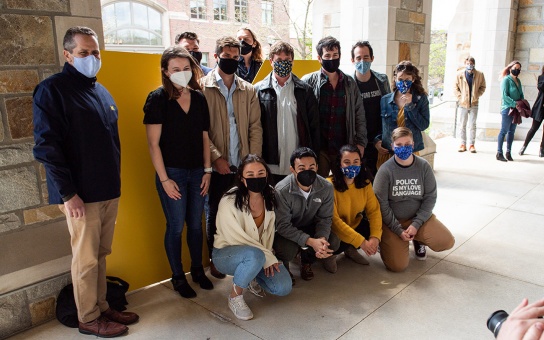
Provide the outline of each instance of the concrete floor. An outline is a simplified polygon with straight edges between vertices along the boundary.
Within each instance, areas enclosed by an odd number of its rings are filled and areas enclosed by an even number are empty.
[[[498,309],[510,311],[526,296],[531,301],[544,297],[544,228],[542,221],[544,206],[544,159],[538,158],[538,143],[531,144],[523,158],[516,154],[522,142],[514,141],[514,162],[503,163],[495,160],[496,143],[477,142],[478,154],[457,153],[458,142],[450,137],[436,140],[435,172],[439,188],[435,214],[454,234],[457,242],[452,250],[441,253],[430,252],[425,262],[413,260],[405,273],[390,273],[385,269],[378,255],[370,258],[371,266],[361,266],[339,255],[338,272],[334,275],[327,272],[318,264],[314,265],[315,280],[307,282],[299,279],[297,266],[292,265],[297,281],[292,293],[286,297],[267,296],[261,299],[246,292],[245,297],[255,316],[252,321],[237,320],[228,309],[226,297],[232,280],[214,280],[215,290],[204,291],[194,285],[198,298],[182,299],[167,282],[140,290],[128,297],[130,310],[140,314],[141,322],[131,326],[127,338],[134,339],[416,339],[493,339],[485,324],[489,314]],[[12,339],[90,339],[74,329],[66,328],[55,320],[18,335]]]

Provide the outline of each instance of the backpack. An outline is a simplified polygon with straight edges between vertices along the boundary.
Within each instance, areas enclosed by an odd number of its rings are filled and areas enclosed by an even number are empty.
[[[73,284],[70,283],[61,290],[57,298],[56,311],[56,318],[65,326],[78,329],[79,323],[73,290]],[[125,295],[130,285],[125,281],[117,277],[107,276],[107,293],[106,300],[108,301],[110,308],[120,311],[124,311],[128,302]]]

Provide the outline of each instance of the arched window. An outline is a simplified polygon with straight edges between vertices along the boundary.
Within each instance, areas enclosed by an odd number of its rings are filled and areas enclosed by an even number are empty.
[[[135,1],[119,1],[104,5],[102,8],[102,16],[104,31],[105,44],[112,49],[125,49],[121,46],[129,45],[162,47],[163,43],[162,34],[162,14],[155,9],[142,3]]]

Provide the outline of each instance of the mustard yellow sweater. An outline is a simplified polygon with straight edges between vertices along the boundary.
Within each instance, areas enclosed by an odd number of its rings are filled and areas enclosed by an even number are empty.
[[[381,240],[382,230],[382,220],[379,203],[375,195],[370,183],[362,189],[357,189],[354,184],[348,185],[348,190],[341,192],[334,190],[334,209],[332,225],[332,231],[344,242],[352,245],[356,248],[360,247],[365,238],[355,231],[362,219],[362,212],[365,211],[370,223],[370,236]],[[327,179],[332,182],[332,178]]]

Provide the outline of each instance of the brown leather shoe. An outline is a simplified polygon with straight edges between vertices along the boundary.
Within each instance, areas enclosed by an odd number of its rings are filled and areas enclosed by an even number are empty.
[[[111,321],[104,317],[100,316],[100,317],[91,322],[85,323],[79,322],[79,332],[83,334],[92,335],[99,337],[108,338],[116,337],[124,334],[128,331],[128,327],[119,323]]]
[[[134,323],[138,321],[140,317],[136,314],[131,312],[120,312],[115,310],[111,308],[107,308],[109,309],[101,313],[103,314],[101,315],[112,321],[125,325],[129,325]]]
[[[300,269],[301,278],[304,280],[308,281],[313,279],[314,278],[314,274],[311,268],[311,265],[306,263],[302,263]]]
[[[224,279],[226,276],[226,275],[218,271],[216,267],[215,266],[211,260],[210,263],[210,274],[216,278],[220,279]]]

